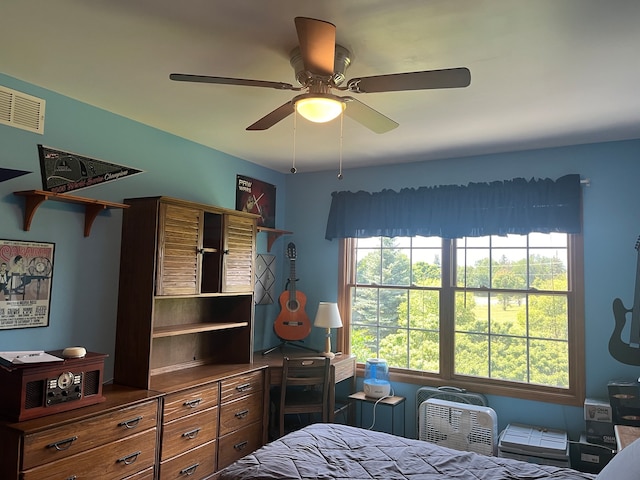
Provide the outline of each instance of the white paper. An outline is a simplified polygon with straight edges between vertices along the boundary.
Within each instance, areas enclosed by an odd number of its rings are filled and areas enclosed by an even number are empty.
[[[22,351],[0,352],[0,357],[9,362],[15,364],[24,364],[41,363],[63,361],[63,359],[47,353],[42,350],[33,350],[29,351]]]

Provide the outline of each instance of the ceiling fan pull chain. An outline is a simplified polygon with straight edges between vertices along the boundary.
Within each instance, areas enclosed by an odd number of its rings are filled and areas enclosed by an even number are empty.
[[[294,174],[298,171],[297,170],[295,166],[296,156],[296,136],[297,116],[297,112],[294,111],[294,116],[293,137],[293,154],[292,167],[290,170],[291,173]]]
[[[343,179],[342,169],[343,151],[343,133],[344,113],[344,109],[340,116],[340,132],[339,155],[339,172],[337,176],[338,179],[341,180]]]

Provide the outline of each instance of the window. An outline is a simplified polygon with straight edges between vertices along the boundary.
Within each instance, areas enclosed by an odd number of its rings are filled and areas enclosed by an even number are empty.
[[[447,240],[434,237],[377,237],[344,240],[344,275],[340,283],[345,322],[345,350],[355,354],[360,364],[373,356],[386,359],[396,380],[420,384],[431,378],[441,385],[454,385],[477,391],[578,405],[583,403],[584,368],[582,260],[581,234],[531,233],[527,235],[486,236]]]

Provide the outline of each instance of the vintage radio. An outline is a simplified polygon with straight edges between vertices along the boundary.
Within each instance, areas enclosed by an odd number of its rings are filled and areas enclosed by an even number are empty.
[[[106,399],[102,394],[102,387],[104,371],[104,360],[108,355],[99,353],[87,352],[85,356],[78,358],[66,358],[61,361],[41,363],[19,364],[1,363],[0,368],[0,387],[2,391],[0,398],[0,416],[11,421],[21,421],[40,417],[102,402]],[[47,352],[62,358],[62,350]]]

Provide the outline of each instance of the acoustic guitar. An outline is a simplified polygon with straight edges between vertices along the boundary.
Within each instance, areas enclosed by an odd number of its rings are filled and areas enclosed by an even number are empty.
[[[301,340],[307,337],[311,331],[311,323],[309,318],[305,311],[306,299],[305,294],[296,290],[296,276],[295,272],[296,250],[295,244],[290,242],[287,247],[287,254],[290,261],[290,274],[286,290],[280,295],[279,300],[281,307],[281,311],[275,321],[274,329],[279,338],[290,341]]]
[[[613,301],[613,309],[615,320],[615,325],[614,330],[609,342],[609,350],[612,356],[619,361],[626,364],[640,366],[640,293],[638,289],[640,288],[640,255],[639,253],[636,271],[634,302],[631,309],[627,309],[624,305],[621,299],[617,298]],[[625,343],[622,339],[622,331],[626,324],[627,313],[631,313],[631,317],[629,343]],[[639,236],[634,248],[639,252],[640,246],[640,238]]]

